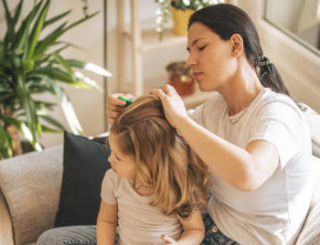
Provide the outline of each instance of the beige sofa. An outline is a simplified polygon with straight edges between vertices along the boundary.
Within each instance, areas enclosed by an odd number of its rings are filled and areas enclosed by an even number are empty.
[[[0,162],[0,245],[17,245],[34,244],[41,233],[50,228],[53,227],[56,213],[58,208],[60,190],[62,179],[62,146],[47,149],[42,152],[31,153]],[[306,109],[306,115],[312,131],[313,149],[314,155],[312,159],[312,163],[315,168],[313,172],[316,176],[313,200],[308,215],[296,241],[297,245],[305,245],[320,244],[320,157],[320,117],[310,109]]]

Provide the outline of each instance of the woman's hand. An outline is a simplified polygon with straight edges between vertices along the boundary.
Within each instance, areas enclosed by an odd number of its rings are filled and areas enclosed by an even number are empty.
[[[134,100],[134,96],[132,94],[116,93],[117,94],[113,94],[107,97],[107,100],[106,111],[108,119],[108,123],[111,125],[118,116],[120,112],[124,110],[126,106],[126,102],[122,100],[121,100],[117,98],[120,97],[125,98],[130,100]]]
[[[181,98],[173,87],[169,85],[165,85],[160,89],[155,89],[150,92],[150,93],[155,95],[160,98],[161,101],[163,105],[166,118],[173,127],[178,128],[179,122],[182,119],[189,116],[188,115],[185,106]]]

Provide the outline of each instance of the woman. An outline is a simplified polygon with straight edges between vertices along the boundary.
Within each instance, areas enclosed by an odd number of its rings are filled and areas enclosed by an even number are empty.
[[[171,86],[166,86],[162,89],[157,89],[152,92],[160,98],[164,106],[167,119],[180,133],[190,146],[211,169],[213,178],[212,195],[208,202],[208,209],[211,220],[224,235],[241,244],[288,244],[292,243],[306,215],[311,199],[310,174],[309,165],[311,153],[310,136],[307,125],[303,120],[299,110],[290,97],[275,67],[263,54],[256,29],[247,14],[235,6],[227,5],[216,5],[199,10],[190,18],[187,49],[189,53],[188,65],[192,67],[194,77],[202,91],[217,91],[218,93],[196,110],[190,119],[180,98]]]
[[[168,86],[151,91],[162,100],[167,119],[178,131],[191,147],[209,167],[212,173],[211,195],[208,201],[208,214],[203,216],[206,229],[206,236],[202,244],[292,244],[305,218],[311,199],[312,188],[309,176],[310,170],[311,144],[309,130],[301,115],[299,109],[291,99],[275,67],[263,54],[255,26],[245,12],[235,6],[222,4],[207,7],[198,11],[190,18],[187,49],[189,53],[188,65],[192,67],[194,77],[202,91],[218,91],[213,97],[194,111],[190,118],[187,114],[183,102],[172,86]],[[107,112],[111,124],[126,103],[117,99],[117,95],[108,97]]]

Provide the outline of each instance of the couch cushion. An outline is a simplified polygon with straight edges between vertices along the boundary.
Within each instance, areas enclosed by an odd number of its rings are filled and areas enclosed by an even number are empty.
[[[306,219],[303,227],[301,231],[297,240],[296,245],[313,245],[320,244],[320,228],[319,230],[320,224],[320,159],[315,157],[314,156],[312,162],[314,169],[315,179],[314,192],[310,208],[309,209],[308,215]]]
[[[56,147],[47,149],[42,152],[35,152],[26,154],[6,160],[0,162],[0,186],[4,196],[8,204],[12,219],[15,239],[15,244],[18,245],[34,242],[42,232],[54,226],[55,215],[57,211],[62,175],[62,147]]]
[[[104,143],[105,139],[101,140],[91,140],[81,136],[77,136],[65,131],[64,140],[63,178],[60,197],[59,211],[58,211],[55,223],[55,227],[74,225],[95,225],[100,205],[100,193],[102,180],[106,170],[110,168],[110,165],[107,160],[110,153],[106,148]]]

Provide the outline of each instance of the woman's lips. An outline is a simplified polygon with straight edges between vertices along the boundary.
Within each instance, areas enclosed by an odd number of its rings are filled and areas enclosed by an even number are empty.
[[[200,72],[195,72],[194,71],[193,76],[196,80],[199,80],[200,76],[204,73]]]

